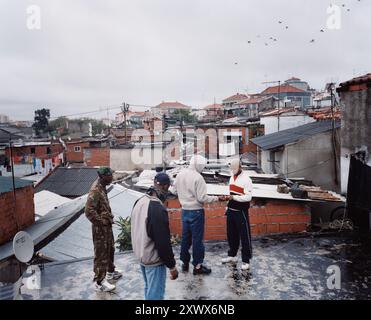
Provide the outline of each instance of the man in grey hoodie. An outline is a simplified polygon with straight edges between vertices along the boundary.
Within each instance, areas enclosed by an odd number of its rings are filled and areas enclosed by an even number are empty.
[[[191,257],[189,251],[192,244],[192,253],[193,259],[192,263],[194,267],[193,274],[210,274],[212,270],[203,265],[205,250],[203,242],[204,234],[205,215],[203,207],[205,203],[217,202],[219,198],[215,196],[208,196],[206,183],[201,174],[207,163],[207,159],[199,155],[195,155],[191,158],[189,167],[182,170],[177,176],[174,185],[179,200],[182,207],[182,237],[180,259],[183,263],[183,271],[189,271],[189,264]]]

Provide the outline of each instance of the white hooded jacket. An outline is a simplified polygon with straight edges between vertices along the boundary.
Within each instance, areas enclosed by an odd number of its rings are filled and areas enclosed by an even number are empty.
[[[199,155],[194,155],[191,160],[189,167],[182,169],[178,175],[177,175],[173,190],[177,193],[180,203],[183,209],[188,210],[197,210],[202,209],[204,204],[213,202],[218,201],[218,197],[214,196],[208,196],[206,183],[204,179],[201,174],[206,165],[207,161],[205,158]]]

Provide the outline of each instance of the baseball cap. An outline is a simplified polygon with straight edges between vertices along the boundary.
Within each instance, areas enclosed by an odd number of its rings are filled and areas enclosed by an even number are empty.
[[[170,177],[165,172],[162,172],[158,173],[155,177],[154,181],[156,182],[154,183],[157,183],[161,185],[165,185],[169,184],[170,186]]]
[[[114,171],[109,167],[108,167],[103,166],[99,168],[97,172],[102,175],[106,175],[110,176],[113,175]]]

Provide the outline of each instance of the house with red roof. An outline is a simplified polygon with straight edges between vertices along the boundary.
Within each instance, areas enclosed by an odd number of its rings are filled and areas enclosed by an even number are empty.
[[[307,87],[308,89],[306,90],[301,89],[297,83],[304,83],[300,79],[296,78],[292,78],[287,80],[284,84],[275,86],[271,86],[262,91],[260,95],[267,97],[274,97],[280,100],[280,107],[299,107],[303,110],[312,106],[312,94],[309,90],[309,86]]]
[[[177,101],[173,102],[168,102],[162,101],[161,103],[151,109],[153,115],[156,116],[161,116],[165,115],[166,116],[170,116],[176,112],[178,110],[180,110],[191,111],[191,107],[181,103]]]

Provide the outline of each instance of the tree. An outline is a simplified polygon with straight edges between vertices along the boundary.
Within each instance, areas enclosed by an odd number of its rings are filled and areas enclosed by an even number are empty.
[[[37,137],[38,135],[39,137],[40,133],[46,133],[50,131],[49,125],[50,111],[51,110],[47,109],[43,108],[44,109],[39,109],[35,111],[34,122],[32,126],[35,131]]]
[[[196,122],[196,118],[195,115],[191,115],[190,111],[189,110],[181,109],[176,109],[173,113],[168,116],[172,119],[175,119],[180,122],[181,121],[183,121],[185,123],[194,123]]]

